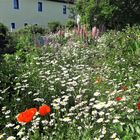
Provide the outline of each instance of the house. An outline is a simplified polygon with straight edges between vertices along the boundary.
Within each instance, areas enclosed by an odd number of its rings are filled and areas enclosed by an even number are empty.
[[[68,8],[69,6],[69,5],[73,4],[72,0],[31,0],[0,0],[0,22],[6,25],[9,29],[13,30],[24,27],[24,26],[29,25],[39,25],[45,27],[47,27],[48,22],[57,21],[58,21],[63,24],[64,23],[65,23],[68,18],[70,13]]]

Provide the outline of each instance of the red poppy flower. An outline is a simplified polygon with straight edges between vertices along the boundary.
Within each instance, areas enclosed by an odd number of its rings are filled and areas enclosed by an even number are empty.
[[[140,110],[140,102],[138,102],[137,105],[138,110]]]
[[[33,118],[37,111],[37,109],[35,108],[30,108],[32,109],[25,110],[25,111],[20,113],[17,117],[17,121],[21,123],[26,123],[30,122]]]
[[[39,114],[42,116],[44,116],[48,114],[48,112],[49,114],[51,110],[49,106],[47,105],[42,105],[44,106],[40,106],[39,109]]]
[[[116,97],[116,101],[121,101],[123,99],[120,97]]]

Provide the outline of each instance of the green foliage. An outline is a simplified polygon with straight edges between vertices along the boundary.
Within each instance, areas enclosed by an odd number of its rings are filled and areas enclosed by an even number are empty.
[[[13,33],[15,37],[16,41],[16,50],[19,54],[20,51],[21,55],[23,53],[23,56],[25,56],[24,54],[28,54],[26,53],[29,52],[34,49],[35,49],[34,43],[35,43],[34,41],[37,35],[41,35],[40,36],[45,34],[46,33],[46,29],[36,25],[32,25],[34,26],[27,26],[24,28],[17,31]]]
[[[109,139],[139,140],[140,136],[140,111],[138,108],[140,86],[139,79],[140,75],[139,62],[140,59],[137,53],[137,49],[130,49],[135,44],[139,44],[139,27],[135,26],[131,28],[129,26],[122,32],[111,31],[103,35],[98,41],[96,47],[91,47],[91,45],[84,47],[80,43],[80,41],[74,42],[75,35],[71,34],[66,42],[62,46],[56,47],[58,42],[56,34],[51,36],[56,41],[53,45],[51,41],[51,46],[43,47],[38,49],[33,47],[28,36],[27,37],[20,36],[21,38],[18,43],[18,51],[13,55],[6,54],[3,61],[0,64],[0,94],[0,128],[3,139],[7,139],[9,136],[13,136],[17,139],[46,140],[90,140],[95,139],[111,140]],[[51,108],[51,113],[45,116],[41,116],[37,113],[31,122],[20,126],[16,119],[17,114],[29,108],[34,107],[38,109],[41,104],[48,104]],[[116,97],[120,97],[123,99],[116,102]],[[135,43],[131,43],[134,39]]]
[[[7,35],[8,31],[8,29],[4,24],[0,23],[0,33],[4,35]]]
[[[109,32],[104,34],[105,37],[106,35],[106,40],[105,44],[111,49],[115,49],[120,52],[121,55],[124,56],[128,55],[132,56],[134,54],[140,55],[140,40],[139,42],[140,36],[140,26],[132,26],[134,27],[127,26],[122,32],[118,31],[119,32],[115,31],[109,31]]]
[[[17,32],[16,35],[16,36],[20,36],[17,38],[17,41],[16,50],[22,51],[26,50],[24,51],[28,51],[29,47],[31,47],[33,44],[33,39],[34,35],[30,33],[21,34]]]
[[[55,32],[59,30],[62,26],[59,22],[55,21],[54,22],[50,22],[48,23],[48,27],[49,31],[54,33]]]
[[[42,27],[38,25],[28,25],[30,26],[26,26],[22,29],[18,30],[18,33],[23,34],[29,33],[32,34],[38,34],[45,35],[43,34],[47,33],[47,29]]]
[[[15,51],[15,46],[14,46],[16,42],[15,39],[15,37],[11,34],[13,33],[9,33],[8,28],[4,25],[1,23],[0,24],[0,56],[6,53],[14,53]]]
[[[67,20],[66,25],[65,25],[68,29],[72,29],[73,28],[77,25],[75,21],[76,20]]]
[[[69,18],[75,20],[76,16],[76,12],[77,14],[76,10],[76,6],[74,5],[70,5],[68,8],[70,13],[69,16]]]
[[[121,29],[125,27],[128,24],[132,25],[140,23],[140,12],[139,14],[140,8],[140,4],[139,0],[127,0],[129,1],[121,0],[114,0],[116,1],[110,0],[101,0],[103,1],[97,0],[89,0],[85,2],[84,0],[78,0],[76,5],[78,13],[80,14],[82,18],[82,22],[85,24],[89,24],[90,27],[92,27],[95,25],[104,25],[109,29]]]

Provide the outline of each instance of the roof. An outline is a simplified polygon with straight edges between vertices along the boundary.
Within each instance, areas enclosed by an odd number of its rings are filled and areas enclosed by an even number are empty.
[[[67,3],[74,4],[74,1],[76,0],[48,0],[51,1],[58,2]]]

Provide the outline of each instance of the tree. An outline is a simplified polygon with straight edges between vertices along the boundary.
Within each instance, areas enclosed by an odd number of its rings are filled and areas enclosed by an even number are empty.
[[[103,24],[108,28],[111,29],[120,29],[124,28],[127,24],[133,25],[134,24],[140,24],[140,1],[138,0],[79,0],[76,2],[76,6],[77,12],[81,15],[82,19],[82,22],[85,23],[89,24],[90,27],[97,25],[97,26]]]

